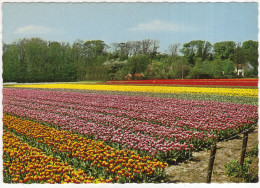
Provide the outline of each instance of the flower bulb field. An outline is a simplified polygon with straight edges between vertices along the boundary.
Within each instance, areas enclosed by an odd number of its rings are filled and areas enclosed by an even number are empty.
[[[159,81],[155,84],[151,81],[142,80],[138,85],[126,81],[118,84],[109,82],[93,84],[79,83],[22,84],[3,86],[3,171],[5,183],[140,183],[163,182],[165,178],[165,169],[168,165],[187,160],[197,151],[207,149],[213,144],[232,137],[246,129],[257,127],[258,115],[258,97],[257,80],[243,79],[237,80],[217,80],[207,81],[199,80],[196,86],[196,80],[179,80],[171,81]]]

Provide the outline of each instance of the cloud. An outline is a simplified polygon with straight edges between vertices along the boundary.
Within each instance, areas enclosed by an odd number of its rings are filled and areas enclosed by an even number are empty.
[[[142,31],[157,32],[161,32],[166,31],[164,32],[171,31],[179,32],[182,31],[189,31],[194,30],[194,28],[182,25],[183,24],[174,23],[166,21],[158,20],[153,20],[153,21],[145,23],[141,23],[139,24],[135,27],[129,29],[129,30],[134,31]]]
[[[18,28],[13,32],[16,34],[45,34],[54,33],[58,31],[54,29],[49,27],[37,25],[29,25],[22,27]]]

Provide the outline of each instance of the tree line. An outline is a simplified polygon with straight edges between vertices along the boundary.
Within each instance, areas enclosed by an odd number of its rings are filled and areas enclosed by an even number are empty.
[[[232,78],[241,77],[235,71],[242,67],[244,68],[244,77],[257,77],[258,73],[258,42],[250,40],[240,43],[236,43],[233,41],[224,41],[213,44],[207,41],[199,40],[194,40],[184,44],[174,43],[169,45],[168,50],[163,53],[158,51],[159,47],[159,40],[146,39],[141,41],[130,41],[119,43],[115,43],[108,45],[102,40],[90,40],[86,41],[78,40],[72,44],[68,43],[52,41],[46,41],[39,38],[32,38],[30,39],[22,39],[11,44],[3,44],[3,82],[55,82],[77,81],[94,80],[124,80],[127,74],[143,73],[146,79],[153,79],[206,78]]]

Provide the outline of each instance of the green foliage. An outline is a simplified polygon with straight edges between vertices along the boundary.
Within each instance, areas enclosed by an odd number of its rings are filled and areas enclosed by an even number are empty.
[[[187,59],[187,62],[188,60],[189,64],[194,65],[197,60],[200,59],[203,61],[206,60],[211,57],[211,52],[212,46],[210,42],[206,41],[199,40],[195,40],[188,43],[185,43],[182,48],[181,51]]]
[[[12,81],[19,82],[34,82],[57,81],[74,81],[76,73],[74,65],[71,61],[71,49],[69,44],[54,42],[46,42],[41,39],[37,38],[33,38],[31,39],[24,39],[10,45],[4,45],[3,64],[4,68],[3,75],[4,82],[8,82]]]
[[[198,59],[195,64],[192,68],[189,73],[188,78],[195,78],[199,79],[214,78],[230,78],[234,77],[234,64],[233,62],[229,60],[225,60],[215,59],[212,61],[203,61],[200,59]]]
[[[185,58],[180,57],[176,57],[172,59],[172,68],[173,66],[171,73],[172,78],[176,78],[178,79],[182,78],[186,78],[189,73],[189,72],[191,68],[188,62],[188,61],[185,60]]]
[[[210,65],[209,62],[205,61],[201,61],[201,59],[198,59],[195,64],[195,65],[191,70],[189,74],[188,78],[193,78],[198,79],[211,78],[211,75],[209,71],[210,69],[209,70]]]
[[[245,59],[249,62],[250,62],[252,66],[256,69],[258,65],[258,43],[259,42],[250,40],[248,41],[243,42],[242,47],[243,52],[245,56]]]
[[[209,71],[210,77],[215,78],[219,78],[223,77],[225,71],[223,70],[224,68],[223,69],[222,64],[221,62],[217,60],[213,60],[213,61],[209,63]]]
[[[19,56],[19,51],[18,47],[14,44],[8,45],[4,44],[3,47],[3,68],[3,76],[4,82],[7,81],[14,82],[18,80],[21,80],[23,75],[21,75],[20,70],[17,68],[21,68],[20,63],[18,56]]]
[[[93,40],[89,41],[86,41],[83,45],[83,53],[86,58],[96,58],[97,56],[105,54],[105,51],[106,45],[103,41],[99,40]]]
[[[241,44],[238,44],[234,51],[234,53],[232,59],[235,65],[235,68],[238,70],[239,65],[245,65],[246,62],[244,53],[240,45]]]
[[[258,156],[258,145],[255,145],[252,150],[246,153],[246,156],[249,157]]]
[[[242,168],[241,166],[237,160],[232,160],[226,164],[224,168],[227,175],[232,178],[242,178],[244,182],[252,182],[254,178],[250,173],[250,166],[248,164],[249,161],[246,160]]]
[[[208,41],[194,40],[184,44],[181,50],[183,56],[178,55],[179,44],[173,46],[171,54],[164,54],[157,51],[159,47],[159,41],[148,39],[140,41],[129,41],[125,43],[120,43],[112,44],[112,49],[108,52],[108,46],[101,40],[93,40],[87,41],[77,40],[72,44],[53,41],[45,41],[39,38],[33,38],[29,39],[23,39],[11,44],[3,44],[3,82],[52,82],[56,81],[60,82],[73,81],[96,80],[125,80],[125,76],[129,73],[133,74],[138,73],[144,73],[146,79],[170,79],[193,78],[234,78],[238,77],[234,72],[236,66],[240,64],[244,65],[245,73],[245,77],[258,77],[258,42],[254,41],[245,41],[241,47],[232,41],[216,42],[213,47]]]
[[[156,61],[152,61],[152,63],[148,65],[145,75],[146,75],[148,79],[167,79],[168,77],[168,73],[171,67],[166,64],[162,63],[164,62]]]
[[[229,161],[231,162],[226,163],[225,167],[225,171],[228,176],[233,177],[242,177],[242,168],[238,161],[233,159],[234,160]]]
[[[244,77],[249,78],[257,78],[258,76],[258,70],[257,69],[254,69],[250,70],[245,70]]]
[[[221,67],[224,72],[223,76],[226,77],[230,78],[234,73],[234,63],[232,61],[228,60],[224,60],[219,63],[221,63]]]
[[[250,40],[248,41],[243,42],[242,46],[242,50],[244,54],[245,58],[245,60],[253,66],[253,70],[248,70],[245,74],[246,77],[257,77],[258,75],[258,43],[259,42]]]
[[[120,61],[117,59],[111,59],[103,63],[104,67],[105,65],[106,73],[107,77],[106,80],[121,80],[125,79],[125,77],[128,73],[128,71],[124,69],[124,68],[127,63],[127,61]]]
[[[229,60],[233,58],[233,56],[236,44],[234,43],[236,42],[230,41],[224,41],[222,42],[218,42],[214,44],[214,53],[213,57],[216,58],[221,59],[219,60],[224,60],[229,59]]]
[[[147,68],[147,67],[151,62],[151,60],[149,56],[148,55],[144,55],[140,54],[138,55],[132,56],[132,57],[128,59],[128,62],[126,66],[127,66],[127,70],[130,71],[127,73],[133,74],[140,73],[144,73],[144,72]]]

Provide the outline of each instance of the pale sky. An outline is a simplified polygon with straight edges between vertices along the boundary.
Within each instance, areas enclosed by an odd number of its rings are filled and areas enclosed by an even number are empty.
[[[7,43],[11,43],[23,38],[39,37],[45,40],[51,41],[68,42],[72,43],[79,39],[84,41],[89,40],[102,40],[108,45],[115,42],[122,42],[147,39],[160,40],[160,51],[164,52],[171,43],[179,43],[183,44],[192,40],[206,40],[212,43],[229,40],[237,42],[242,42],[248,40],[253,40],[257,41],[258,29],[258,10],[257,3],[251,3],[4,3],[2,7],[3,21],[3,42]]]

